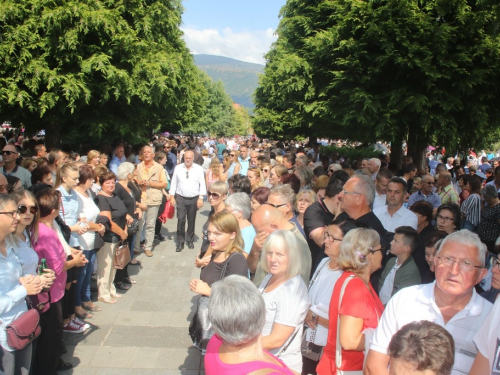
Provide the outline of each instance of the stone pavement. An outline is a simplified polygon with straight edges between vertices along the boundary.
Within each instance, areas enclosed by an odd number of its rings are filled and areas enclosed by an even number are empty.
[[[118,291],[124,295],[115,305],[95,302],[102,308],[102,312],[93,313],[93,317],[86,320],[92,327],[83,334],[65,334],[64,338],[68,353],[63,356],[64,360],[73,364],[74,368],[58,374],[93,375],[171,374],[204,375],[202,359],[199,350],[193,347],[188,332],[188,327],[194,313],[196,297],[189,289],[189,279],[199,277],[199,269],[194,267],[194,259],[201,245],[199,237],[211,207],[206,203],[198,213],[196,224],[196,241],[194,250],[185,249],[180,253],[175,252],[174,234],[176,229],[176,218],[170,220],[162,227],[162,234],[169,239],[161,243],[155,242],[154,256],[149,258],[142,254],[137,257],[142,261],[142,268],[129,266],[129,274],[137,282],[129,291]],[[97,298],[93,290],[93,301]]]

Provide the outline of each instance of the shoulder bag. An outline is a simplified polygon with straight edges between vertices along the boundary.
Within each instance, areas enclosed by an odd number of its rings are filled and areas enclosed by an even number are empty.
[[[127,266],[131,259],[131,256],[129,246],[127,241],[121,241],[118,247],[115,252],[114,257],[114,268],[122,270],[123,269]]]
[[[189,328],[189,334],[195,347],[202,351],[205,351],[209,340],[211,339],[214,333],[211,323],[208,317],[208,309],[209,297],[201,295],[197,302],[197,309]],[[220,280],[221,280],[225,277],[228,265],[230,260],[233,255],[239,253],[232,253],[225,264],[221,273]]]
[[[7,336],[7,343],[9,347],[15,350],[22,350],[36,338],[41,334],[41,328],[39,323],[40,319],[40,316],[37,310],[32,307],[30,302],[26,300],[28,307],[28,311],[25,312],[19,317],[5,327],[5,329]]]
[[[302,356],[312,360],[318,362],[322,356],[324,347],[314,344],[314,343],[318,322],[316,319],[316,327],[311,333],[310,339],[311,340],[307,341],[307,331],[305,328],[302,338],[301,348],[301,352]],[[322,270],[329,262],[327,260],[323,265],[315,274],[313,278],[309,284],[308,291],[310,290]]]
[[[342,363],[342,349],[340,343],[339,335],[340,331],[340,315],[341,314],[337,313],[337,324],[336,347],[336,361],[337,375],[363,375],[363,370],[347,371],[340,370]],[[342,300],[347,284],[356,276],[351,275],[346,278],[342,286],[339,299],[338,308],[339,312]]]

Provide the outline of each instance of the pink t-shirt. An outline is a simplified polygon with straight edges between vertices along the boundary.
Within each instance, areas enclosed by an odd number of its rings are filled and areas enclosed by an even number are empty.
[[[223,342],[217,335],[213,335],[208,344],[204,361],[205,367],[205,373],[208,375],[245,375],[261,369],[271,369],[277,371],[269,372],[269,375],[292,375],[294,374],[280,359],[275,357],[267,351],[265,351],[268,355],[275,358],[282,366],[263,361],[254,361],[238,364],[227,364],[221,361],[218,354],[219,349]]]
[[[67,278],[67,273],[64,269],[66,258],[66,254],[55,230],[40,222],[37,242],[35,242],[33,247],[40,259],[45,258],[49,269],[51,269],[55,272],[56,278],[50,289],[51,302],[57,302],[64,296],[65,286]]]

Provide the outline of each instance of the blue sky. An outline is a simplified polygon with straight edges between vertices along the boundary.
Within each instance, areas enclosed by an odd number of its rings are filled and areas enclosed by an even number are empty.
[[[268,51],[271,44],[276,38],[275,31],[279,22],[278,15],[281,8],[287,0],[255,0],[251,1],[227,0],[183,0],[184,9],[183,20],[181,28],[184,32],[184,39],[193,54],[211,54],[229,57],[244,61],[264,64],[264,54]]]

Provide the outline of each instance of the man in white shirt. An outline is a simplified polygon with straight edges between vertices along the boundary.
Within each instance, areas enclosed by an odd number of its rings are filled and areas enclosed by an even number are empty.
[[[405,181],[399,177],[393,177],[389,182],[387,189],[387,206],[379,207],[373,211],[387,231],[394,233],[396,228],[402,226],[409,226],[416,230],[418,226],[418,218],[415,213],[414,213],[403,206],[404,198],[406,193],[407,185]]]
[[[386,196],[388,184],[390,180],[393,176],[391,171],[386,168],[382,168],[377,174],[375,181],[375,197],[372,210],[374,210],[381,207],[385,207],[387,203],[386,200]]]
[[[418,285],[406,288],[393,296],[387,305],[376,330],[370,345],[370,350],[365,364],[364,375],[388,375],[388,368],[389,360],[388,347],[392,337],[397,331],[407,324],[416,321],[427,320],[432,321],[442,326],[452,335],[455,342],[455,361],[451,375],[458,375],[469,374],[473,362],[477,352],[473,339],[491,310],[492,304],[477,294],[474,288],[483,278],[486,274],[485,264],[486,246],[482,243],[477,235],[467,230],[462,230],[448,235],[436,250],[436,255],[434,259],[436,281],[431,284]]]
[[[187,242],[188,249],[194,249],[194,234],[196,214],[197,210],[203,206],[203,199],[206,194],[205,176],[202,167],[194,163],[194,151],[186,151],[184,154],[184,163],[179,165],[175,168],[171,183],[170,191],[171,203],[177,207],[177,241],[176,252],[182,251],[184,247],[184,242]],[[187,235],[185,229],[186,217],[188,222]]]
[[[380,169],[381,165],[381,163],[380,159],[376,158],[370,158],[368,164],[368,168],[371,174],[371,179],[374,181]]]

